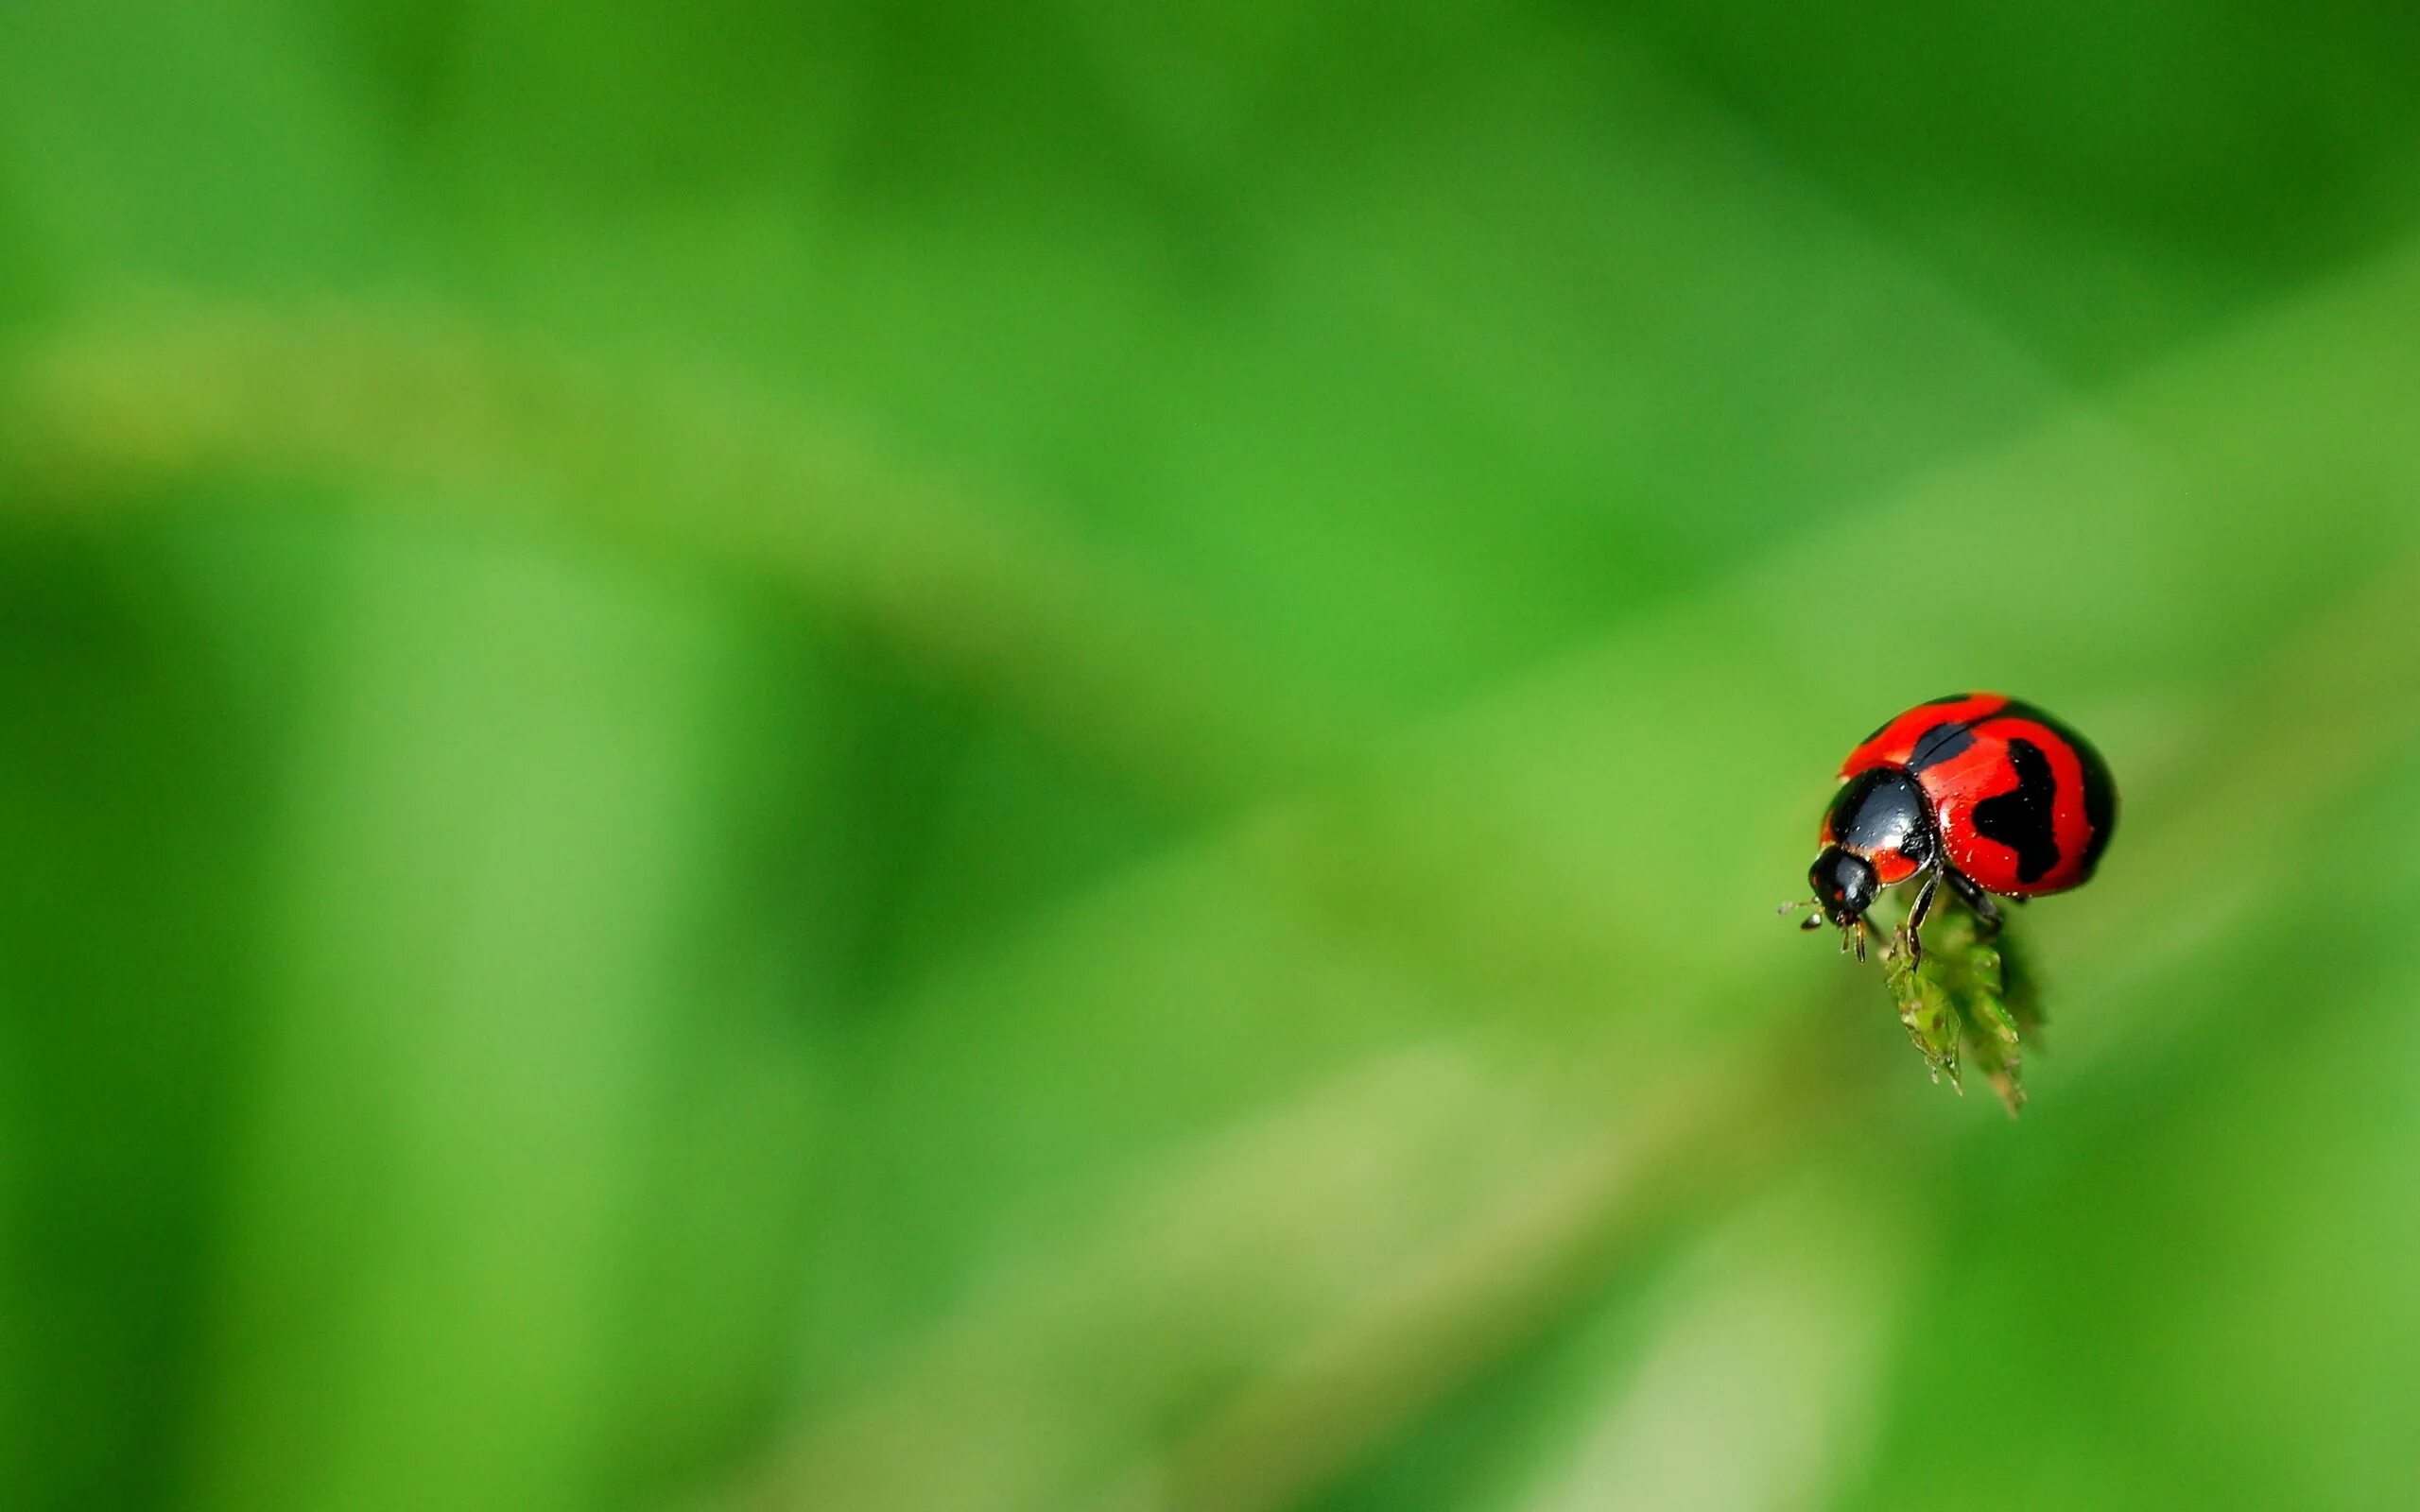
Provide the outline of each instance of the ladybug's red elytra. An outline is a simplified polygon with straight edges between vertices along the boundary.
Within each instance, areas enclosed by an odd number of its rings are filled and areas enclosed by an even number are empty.
[[[1841,770],[1842,784],[1823,816],[1820,852],[1809,872],[1817,910],[1802,926],[1811,929],[1829,921],[1864,955],[1865,913],[1883,887],[1922,878],[1905,927],[1910,954],[1921,955],[1917,931],[1944,882],[1970,907],[1986,934],[1996,932],[2001,920],[1993,894],[2023,899],[2073,889],[2090,879],[2114,831],[2118,809],[2115,784],[2100,754],[2071,728],[2037,707],[1993,693],[1967,693],[1933,699],[1890,719],[1851,751]]]

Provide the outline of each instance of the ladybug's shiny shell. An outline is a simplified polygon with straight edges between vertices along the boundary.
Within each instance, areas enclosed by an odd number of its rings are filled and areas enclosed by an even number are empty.
[[[1844,781],[1878,769],[1904,770],[1921,788],[1932,809],[1943,861],[1989,892],[2024,897],[2066,891],[2089,880],[2114,831],[2117,816],[2116,789],[2102,758],[2072,728],[2034,706],[1989,692],[1945,696],[1914,707],[1886,722],[1849,754],[1840,773]],[[1822,843],[1834,844],[1833,819],[1827,815]]]

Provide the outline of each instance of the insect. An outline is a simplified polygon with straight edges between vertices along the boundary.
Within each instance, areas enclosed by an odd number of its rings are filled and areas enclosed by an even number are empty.
[[[1819,854],[1808,874],[1816,897],[1785,908],[1814,907],[1801,927],[1838,926],[1844,949],[1865,957],[1866,913],[1881,889],[1915,879],[1920,884],[1903,928],[1911,958],[1921,958],[1919,929],[1943,884],[1964,901],[1987,936],[2001,927],[1995,893],[2023,901],[2072,889],[2090,880],[2115,829],[2118,806],[2115,784],[2099,752],[2070,727],[2035,706],[1990,693],[1966,693],[1929,700],[1888,720],[1850,752],[1841,770],[1841,785],[1823,816]]]

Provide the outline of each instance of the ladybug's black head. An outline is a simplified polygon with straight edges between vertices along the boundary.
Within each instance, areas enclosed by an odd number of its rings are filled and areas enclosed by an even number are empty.
[[[1818,905],[1830,923],[1845,929],[1857,927],[1879,892],[1876,869],[1867,861],[1836,846],[1824,848],[1810,868],[1809,877]]]

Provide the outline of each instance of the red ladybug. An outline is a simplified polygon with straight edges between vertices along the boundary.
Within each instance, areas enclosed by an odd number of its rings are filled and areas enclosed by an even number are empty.
[[[1921,954],[1916,932],[1944,881],[1968,904],[1988,935],[2001,922],[1992,893],[2024,899],[2068,890],[2088,882],[2115,829],[2116,787],[2100,754],[2071,728],[2036,707],[1988,692],[1937,697],[1886,722],[1849,754],[1840,773],[1843,782],[1822,819],[1820,853],[1808,874],[1816,895],[1805,928],[1831,922],[1864,954],[1865,913],[1881,888],[1922,877],[1906,926],[1911,954]]]

